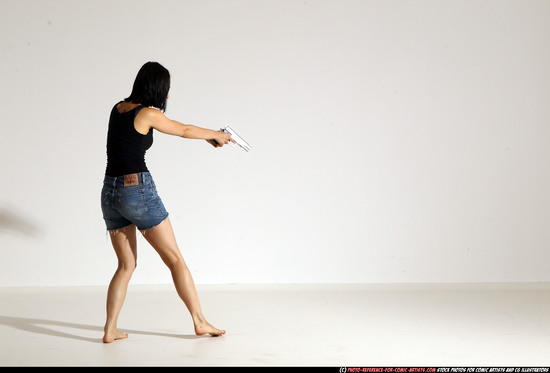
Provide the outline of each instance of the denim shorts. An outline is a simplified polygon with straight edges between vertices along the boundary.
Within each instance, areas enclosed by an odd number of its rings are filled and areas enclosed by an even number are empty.
[[[157,192],[155,184],[149,172],[137,173],[137,178],[132,186],[124,186],[124,176],[115,177],[105,176],[103,187],[101,193],[101,206],[106,226],[108,231],[120,229],[133,224],[141,231],[155,227],[167,218],[168,214]]]

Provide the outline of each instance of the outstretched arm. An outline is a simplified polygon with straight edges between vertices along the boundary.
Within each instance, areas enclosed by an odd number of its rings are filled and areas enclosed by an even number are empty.
[[[230,135],[221,131],[217,131],[203,128],[193,125],[183,124],[177,121],[168,119],[160,110],[149,108],[143,108],[137,116],[135,125],[140,127],[147,131],[151,128],[153,128],[165,134],[177,136],[189,139],[205,139],[215,147],[222,146],[231,142],[235,142],[230,136]]]

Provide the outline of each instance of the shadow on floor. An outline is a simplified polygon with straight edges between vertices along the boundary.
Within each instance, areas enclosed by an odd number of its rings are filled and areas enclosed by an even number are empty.
[[[98,326],[51,320],[5,316],[0,316],[0,325],[5,325],[23,331],[57,337],[66,338],[88,342],[97,343],[102,343],[103,331],[103,326]],[[124,333],[176,338],[183,339],[190,339],[209,338],[205,335],[201,336],[154,332],[122,329]],[[70,328],[83,330],[94,331],[98,333],[98,338],[92,338],[59,330],[55,330],[55,327]]]

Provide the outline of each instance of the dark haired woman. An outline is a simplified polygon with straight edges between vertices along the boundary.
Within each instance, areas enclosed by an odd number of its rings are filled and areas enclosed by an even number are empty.
[[[107,316],[104,332],[103,342],[109,343],[117,339],[127,338],[127,334],[120,332],[117,328],[117,320],[125,298],[129,282],[137,263],[137,250],[136,229],[140,230],[145,238],[158,253],[171,272],[177,292],[190,312],[196,335],[210,334],[214,336],[225,334],[224,330],[217,329],[207,322],[202,312],[194,282],[178,247],[167,212],[156,190],[156,186],[145,164],[145,152],[153,144],[153,129],[166,134],[191,139],[204,139],[215,147],[220,147],[234,140],[224,132],[205,129],[191,125],[187,125],[168,119],[164,114],[170,86],[170,74],[163,66],[155,62],[148,62],[141,68],[136,77],[131,95],[123,101],[116,104],[111,111],[107,139],[107,165],[101,197],[102,212],[118,261],[118,267],[109,285],[107,297]]]

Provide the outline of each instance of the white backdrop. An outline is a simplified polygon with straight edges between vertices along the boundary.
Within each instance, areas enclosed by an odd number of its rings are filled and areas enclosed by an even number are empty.
[[[0,200],[0,286],[73,285],[107,285],[117,263],[104,227],[99,200],[105,164],[105,144],[108,116],[114,102],[128,96],[137,71],[146,61],[158,61],[170,70],[173,82],[166,116],[183,122],[214,129],[229,124],[254,147],[250,153],[231,147],[215,149],[203,141],[185,140],[156,133],[154,145],[147,153],[147,162],[171,218],[181,249],[197,283],[333,283],[550,281],[550,147],[550,1],[230,0],[200,0],[148,1],[0,0],[0,80],[2,182]],[[171,283],[171,276],[151,247],[141,238],[134,284]]]

